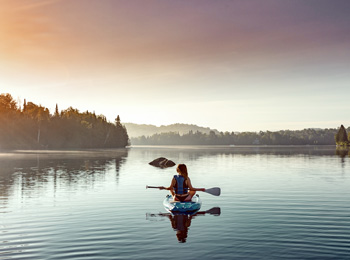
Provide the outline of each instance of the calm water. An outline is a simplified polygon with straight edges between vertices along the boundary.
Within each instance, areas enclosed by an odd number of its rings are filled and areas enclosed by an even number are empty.
[[[335,147],[135,147],[123,150],[68,152],[35,152],[26,151],[6,152],[0,153],[0,259],[164,259],[170,257],[184,259],[350,259],[350,158],[347,152],[336,153]],[[168,191],[145,189],[146,185],[169,185],[176,168],[160,169],[151,166],[147,163],[160,156],[166,157],[178,163],[186,163],[194,187],[221,187],[223,194],[219,197],[200,192],[203,203],[200,214],[193,216],[172,216],[163,209],[162,202]]]

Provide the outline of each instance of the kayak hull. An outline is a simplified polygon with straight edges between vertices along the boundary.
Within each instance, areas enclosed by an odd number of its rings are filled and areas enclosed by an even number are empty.
[[[185,202],[173,201],[173,199],[171,195],[167,195],[163,202],[163,204],[166,210],[173,213],[192,213],[198,211],[201,207],[202,202],[198,194],[196,194],[192,199],[191,201]]]

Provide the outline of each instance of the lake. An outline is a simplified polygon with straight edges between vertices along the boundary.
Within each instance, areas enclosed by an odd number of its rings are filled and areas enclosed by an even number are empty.
[[[227,147],[175,146],[171,147],[134,147],[116,150],[58,151],[18,151],[0,152],[0,259],[163,259],[167,258],[188,259],[350,259],[350,157],[348,151],[336,151],[335,146],[247,147]],[[167,213],[161,203],[169,191],[145,188],[146,185],[169,186],[177,167],[161,169],[147,164],[157,157],[165,157],[177,163],[186,163],[194,187],[203,188],[220,187],[222,193],[219,197],[198,191],[203,203],[198,215],[172,215]]]

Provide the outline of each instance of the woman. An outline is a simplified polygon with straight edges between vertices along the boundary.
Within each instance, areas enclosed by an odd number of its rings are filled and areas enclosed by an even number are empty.
[[[177,168],[178,175],[174,175],[170,187],[162,187],[162,189],[170,190],[174,200],[183,202],[184,201],[191,201],[192,197],[194,196],[196,191],[205,191],[205,189],[203,188],[194,188],[191,183],[190,179],[188,176],[187,168],[185,164],[179,164]]]

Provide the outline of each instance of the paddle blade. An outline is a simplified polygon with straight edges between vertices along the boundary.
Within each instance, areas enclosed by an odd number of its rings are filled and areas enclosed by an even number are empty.
[[[221,214],[221,210],[220,207],[214,207],[206,211],[206,213],[216,216],[219,216]]]
[[[213,187],[215,188],[206,189],[205,192],[215,196],[220,196],[221,192],[221,189],[217,187]]]

